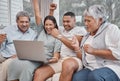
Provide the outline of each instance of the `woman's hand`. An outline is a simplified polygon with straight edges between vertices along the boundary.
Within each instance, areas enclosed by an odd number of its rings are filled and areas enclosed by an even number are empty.
[[[54,10],[53,11],[57,8],[57,4],[53,3],[51,3],[50,6],[50,10]]]
[[[17,58],[17,54],[14,54],[14,55],[9,58]]]
[[[84,47],[85,52],[89,53],[87,54],[92,54],[93,53],[95,49],[91,46],[89,44],[85,44]]]
[[[54,63],[58,62],[58,58],[57,57],[53,57],[47,62],[52,63]]]

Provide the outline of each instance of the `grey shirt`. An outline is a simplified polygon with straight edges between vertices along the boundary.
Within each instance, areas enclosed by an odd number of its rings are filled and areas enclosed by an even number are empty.
[[[60,52],[61,46],[61,41],[60,41],[57,39],[46,33],[45,33],[44,29],[43,29],[38,36],[37,40],[40,41],[44,41],[44,43],[45,53],[47,58],[51,58],[55,52]],[[43,28],[43,27],[42,26],[42,28]]]

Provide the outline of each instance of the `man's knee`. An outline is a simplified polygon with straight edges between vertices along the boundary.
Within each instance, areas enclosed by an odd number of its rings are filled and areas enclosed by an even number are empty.
[[[36,69],[34,72],[34,76],[36,77],[37,75],[38,77],[40,73],[40,69]]]
[[[67,59],[62,63],[62,67],[64,67],[61,69],[65,70],[66,69],[68,71],[76,70],[78,67],[78,66],[77,62],[73,59]]]

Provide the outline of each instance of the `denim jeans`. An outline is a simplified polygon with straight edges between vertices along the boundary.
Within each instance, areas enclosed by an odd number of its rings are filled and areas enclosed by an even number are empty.
[[[85,68],[74,74],[73,79],[72,81],[120,81],[120,80],[116,74],[110,69],[106,67],[102,67],[104,68],[96,69],[92,71],[89,69]]]

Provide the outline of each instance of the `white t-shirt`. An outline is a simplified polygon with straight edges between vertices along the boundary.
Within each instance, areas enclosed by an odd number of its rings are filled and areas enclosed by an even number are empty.
[[[76,35],[84,36],[86,33],[86,31],[84,27],[75,27],[69,31],[66,31],[64,30],[60,33],[66,37],[70,40],[72,40],[72,37]],[[61,50],[61,57],[64,58],[62,57],[72,56],[76,56],[76,53],[72,50],[67,47],[67,46],[62,43]]]
[[[96,57],[95,56],[91,54],[85,53],[85,60],[84,60],[88,65],[88,67],[86,67],[92,70],[99,67],[97,64],[96,59]],[[87,40],[85,41],[84,45],[87,44],[92,45],[93,40],[94,36],[89,36]],[[90,68],[89,67],[90,65]],[[93,66],[93,67],[92,68],[92,66]]]

